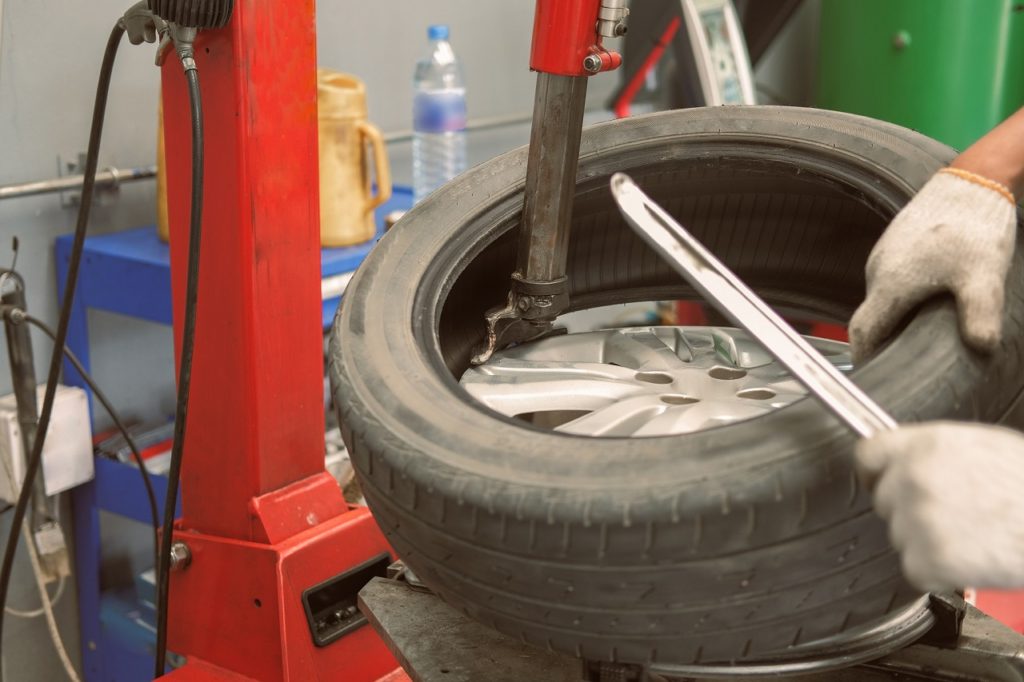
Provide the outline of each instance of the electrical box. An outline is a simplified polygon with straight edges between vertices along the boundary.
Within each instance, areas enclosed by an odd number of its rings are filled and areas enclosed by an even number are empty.
[[[41,473],[45,483],[46,495],[51,496],[93,479],[94,475],[93,449],[88,398],[83,389],[60,385],[57,390],[50,424],[44,447]],[[0,491],[0,499],[15,504],[25,474],[26,460],[14,394],[9,394],[0,398]],[[37,390],[38,406],[42,405],[45,387],[40,385]],[[11,477],[17,484],[12,486]]]

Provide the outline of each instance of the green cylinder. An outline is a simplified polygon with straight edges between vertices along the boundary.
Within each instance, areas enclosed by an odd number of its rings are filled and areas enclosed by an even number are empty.
[[[877,118],[912,128],[961,150],[968,146],[1024,104],[1024,3],[1010,0],[823,0],[817,98],[818,106]]]

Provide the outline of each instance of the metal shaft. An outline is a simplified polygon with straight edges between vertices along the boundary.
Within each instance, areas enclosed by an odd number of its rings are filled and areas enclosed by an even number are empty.
[[[566,274],[567,250],[587,86],[587,77],[538,73],[526,179],[523,222],[518,253],[517,271],[522,279],[532,283],[543,283],[561,280]]]
[[[66,177],[0,186],[0,200],[67,191],[80,190],[85,178],[81,175],[73,175]],[[157,166],[149,166],[126,169],[109,168],[96,174],[96,189],[114,189],[124,183],[154,178],[157,173]]]
[[[507,304],[492,309],[485,315],[486,333],[484,342],[473,356],[473,364],[485,362],[496,349],[535,338],[551,329],[553,322],[569,305],[567,270],[568,244],[587,86],[587,77],[558,75],[541,71],[538,75],[526,175],[524,205],[516,268],[512,275]]]

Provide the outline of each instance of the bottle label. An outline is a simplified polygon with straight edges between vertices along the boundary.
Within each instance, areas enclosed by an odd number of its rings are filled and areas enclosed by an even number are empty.
[[[414,94],[413,119],[414,131],[428,133],[436,133],[457,132],[465,129],[467,117],[464,89],[463,90],[441,91],[422,92]]]

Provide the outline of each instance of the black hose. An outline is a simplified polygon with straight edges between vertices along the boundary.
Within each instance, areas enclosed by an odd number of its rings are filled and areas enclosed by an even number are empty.
[[[112,30],[105,49],[97,86],[81,198],[53,352],[51,357],[44,398],[37,430],[38,435],[28,458],[24,480],[15,508],[0,570],[0,658],[2,654],[4,613],[21,526],[23,522],[34,481],[40,467],[42,453],[51,416],[62,363],[63,349],[66,341],[84,243],[93,197],[100,145],[112,71],[116,55],[124,31],[119,22]]]
[[[168,476],[168,485],[163,519],[162,542],[157,574],[158,591],[157,616],[157,636],[155,666],[155,677],[163,676],[166,661],[169,590],[170,550],[173,539],[173,525],[183,456],[195,336],[202,226],[204,167],[204,144],[202,104],[198,73],[191,58],[183,58],[190,97],[192,133],[192,192],[185,306],[173,445]]]
[[[131,450],[133,458],[139,468],[148,499],[152,521],[155,567],[159,561],[159,537],[160,523],[158,507],[152,482],[146,466],[137,445],[112,404],[86,370],[81,362],[66,344],[63,350],[65,356],[84,380],[107,413]],[[24,313],[22,319],[35,326],[51,339],[56,341],[56,333],[45,323],[31,315]]]

